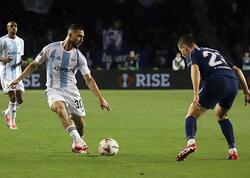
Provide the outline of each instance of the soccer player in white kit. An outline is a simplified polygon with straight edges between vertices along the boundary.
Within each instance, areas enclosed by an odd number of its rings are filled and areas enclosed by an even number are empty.
[[[83,141],[84,131],[84,120],[85,112],[80,94],[76,85],[75,75],[78,69],[79,69],[89,89],[98,97],[101,108],[110,112],[111,108],[108,103],[102,95],[94,79],[91,75],[87,63],[86,59],[82,53],[77,49],[83,41],[84,37],[84,30],[81,25],[73,24],[69,27],[67,36],[64,41],[55,42],[45,46],[38,56],[36,58],[24,71],[18,78],[11,83],[9,87],[14,87],[24,78],[30,74],[41,64],[46,60],[47,68],[47,81],[46,85],[47,87],[46,92],[49,106],[58,116],[66,130],[72,138],[73,141],[72,146],[72,151],[76,153],[87,153],[88,145]]]
[[[2,112],[2,115],[7,125],[10,129],[17,129],[16,122],[16,111],[20,104],[23,103],[23,99],[22,94],[24,90],[23,82],[21,81],[17,84],[15,89],[9,88],[8,87],[9,84],[19,76],[22,72],[21,70],[22,58],[21,58],[24,54],[24,43],[23,39],[22,39],[16,35],[17,33],[17,23],[13,21],[11,21],[7,23],[7,28],[8,34],[0,38],[0,75],[1,83],[3,90],[4,93],[8,94],[9,98],[9,101],[8,108]]]

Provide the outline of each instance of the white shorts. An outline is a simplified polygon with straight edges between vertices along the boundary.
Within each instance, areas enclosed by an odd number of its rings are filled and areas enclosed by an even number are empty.
[[[8,93],[10,91],[16,91],[20,90],[20,91],[24,92],[24,86],[22,81],[19,82],[16,86],[16,88],[13,88],[9,87],[8,89],[9,84],[13,81],[11,80],[5,80],[1,79],[1,85],[4,93]]]
[[[67,111],[71,118],[75,117],[73,116],[78,116],[82,117],[86,115],[83,103],[78,89],[66,88],[59,88],[53,89],[55,88],[50,88],[46,90],[46,93],[49,106],[51,109],[52,104],[57,101],[63,101],[65,104]]]

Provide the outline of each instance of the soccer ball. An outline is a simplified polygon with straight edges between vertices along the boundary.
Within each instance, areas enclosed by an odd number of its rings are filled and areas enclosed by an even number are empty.
[[[119,149],[119,145],[118,144],[114,139],[110,138],[106,138],[102,140],[101,140],[98,147],[98,150],[101,155],[108,156],[113,156],[117,154]]]

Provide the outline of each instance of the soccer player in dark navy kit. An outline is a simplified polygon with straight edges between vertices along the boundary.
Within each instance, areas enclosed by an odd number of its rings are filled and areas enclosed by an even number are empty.
[[[179,40],[177,44],[182,56],[186,58],[186,64],[191,70],[191,77],[194,95],[193,100],[189,107],[185,122],[185,127],[187,142],[187,146],[177,155],[176,160],[179,161],[183,161],[191,153],[195,152],[197,148],[195,140],[195,136],[197,128],[197,124],[196,123],[198,118],[209,109],[215,108],[215,113],[223,134],[225,137],[229,146],[228,159],[233,160],[238,160],[239,158],[236,148],[232,124],[228,117],[228,112],[230,109],[237,94],[238,88],[238,80],[245,95],[245,105],[250,102],[250,92],[244,76],[241,70],[224,59],[222,55],[216,50],[208,48],[199,48],[197,45],[192,35],[183,35]],[[202,86],[199,92],[200,80],[202,80]]]

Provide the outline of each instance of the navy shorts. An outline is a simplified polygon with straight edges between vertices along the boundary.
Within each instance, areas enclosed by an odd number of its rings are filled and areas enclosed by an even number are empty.
[[[237,79],[225,76],[211,76],[208,80],[204,81],[204,82],[199,94],[200,98],[199,103],[200,103],[202,107],[209,109],[213,109],[216,105],[218,102],[221,107],[226,109],[230,109],[233,103],[238,91],[238,81]]]

